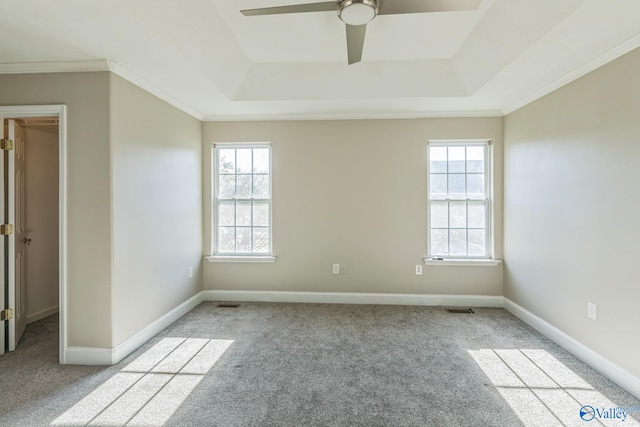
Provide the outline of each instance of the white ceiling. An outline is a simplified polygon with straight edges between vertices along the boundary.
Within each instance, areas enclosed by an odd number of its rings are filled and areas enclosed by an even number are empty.
[[[506,114],[640,45],[640,0],[482,0],[477,11],[379,16],[368,25],[362,62],[348,66],[344,25],[333,12],[246,17],[239,10],[318,1],[274,0],[0,0],[0,73],[102,70],[109,69],[196,117],[207,120],[259,119],[481,116]]]

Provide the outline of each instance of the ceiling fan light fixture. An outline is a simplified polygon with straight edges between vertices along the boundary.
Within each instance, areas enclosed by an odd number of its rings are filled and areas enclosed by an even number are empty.
[[[356,26],[359,25],[363,25],[371,21],[377,15],[378,9],[378,4],[376,0],[345,0],[340,3],[338,7],[338,15],[341,20],[347,24]]]

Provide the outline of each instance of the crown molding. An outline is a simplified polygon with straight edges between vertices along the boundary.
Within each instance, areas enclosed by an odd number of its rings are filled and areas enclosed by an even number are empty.
[[[326,113],[317,114],[313,113],[305,114],[290,114],[220,115],[205,115],[201,120],[205,122],[246,121],[283,121],[326,120],[378,120],[444,118],[474,118],[503,117],[502,111],[498,110],[469,110],[465,111],[429,111],[419,112],[387,113],[383,112],[367,113],[334,113],[330,114]]]
[[[0,63],[0,74],[22,74],[45,73],[70,72],[88,72],[109,71],[109,65],[107,60],[101,59],[99,60],[69,61],[59,61],[12,63]]]
[[[108,70],[135,85],[164,101],[176,108],[203,122],[204,115],[195,109],[183,102],[168,93],[139,75],[127,68],[116,62],[108,61]]]
[[[599,68],[633,50],[640,47],[640,34],[636,34],[621,43],[606,51],[594,57],[557,79],[522,97],[501,110],[501,114],[505,116],[529,104],[587,74]]]
[[[113,73],[148,92],[178,109],[188,114],[197,119],[202,121],[204,116],[200,112],[181,101],[129,69],[116,62],[103,59],[98,60],[66,61],[31,62],[19,63],[0,63],[0,74],[23,74],[46,73],[92,72],[103,72],[108,71]]]

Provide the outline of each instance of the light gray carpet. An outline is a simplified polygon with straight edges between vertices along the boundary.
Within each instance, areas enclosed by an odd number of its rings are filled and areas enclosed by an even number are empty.
[[[0,426],[34,426],[49,425],[74,408],[89,394],[120,373],[125,367],[166,338],[201,338],[233,341],[165,424],[172,426],[512,426],[527,424],[551,425],[536,410],[540,405],[560,425],[585,425],[575,407],[595,402],[588,401],[563,403],[558,393],[570,399],[585,392],[588,400],[596,396],[618,406],[640,407],[640,401],[582,363],[502,309],[479,308],[472,314],[449,314],[439,307],[299,304],[242,303],[239,308],[219,308],[216,303],[203,303],[113,368],[57,365],[57,317],[53,316],[30,325],[16,352],[0,357]],[[511,366],[509,357],[514,357],[514,373],[531,388],[527,390],[500,383],[509,379],[488,376],[485,370],[499,357]],[[586,383],[572,391],[571,377],[551,380],[554,387],[533,384],[546,368],[554,378],[553,366],[577,376],[572,380]],[[528,350],[543,350],[548,356],[532,369],[526,367],[537,363]],[[107,411],[93,421],[109,425]],[[535,404],[514,396],[539,396]],[[615,425],[632,425],[636,420],[629,418]],[[474,357],[482,354],[491,356],[477,363]],[[550,368],[543,364],[544,360],[556,363]],[[629,415],[640,419],[640,412]]]

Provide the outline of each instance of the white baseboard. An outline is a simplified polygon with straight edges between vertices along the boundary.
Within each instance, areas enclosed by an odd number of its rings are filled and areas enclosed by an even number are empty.
[[[115,364],[119,362],[167,327],[194,308],[202,302],[202,291],[195,295],[155,321],[136,334],[124,341],[113,349],[113,358],[111,363]]]
[[[240,291],[218,290],[206,290],[202,292],[204,301],[234,301],[257,302],[281,302],[314,303],[357,304],[404,305],[439,306],[497,307],[503,307],[503,296],[451,295],[425,294],[398,294],[376,293],[316,292],[270,291]]]
[[[201,292],[195,295],[158,319],[143,329],[114,348],[67,347],[64,360],[66,364],[89,365],[112,365],[119,362],[167,327],[194,308],[202,302],[203,293]]]
[[[544,335],[587,364],[601,373],[636,397],[640,399],[640,379],[623,368],[612,362],[557,328],[512,301],[505,297],[504,300],[504,308],[511,313]]]
[[[38,311],[38,312],[30,314],[26,316],[26,323],[29,324],[42,319],[59,312],[59,307],[57,304],[56,306],[50,307],[46,309]]]
[[[70,347],[65,350],[65,364],[78,365],[112,365],[113,353],[112,349],[108,348],[80,347]]]

